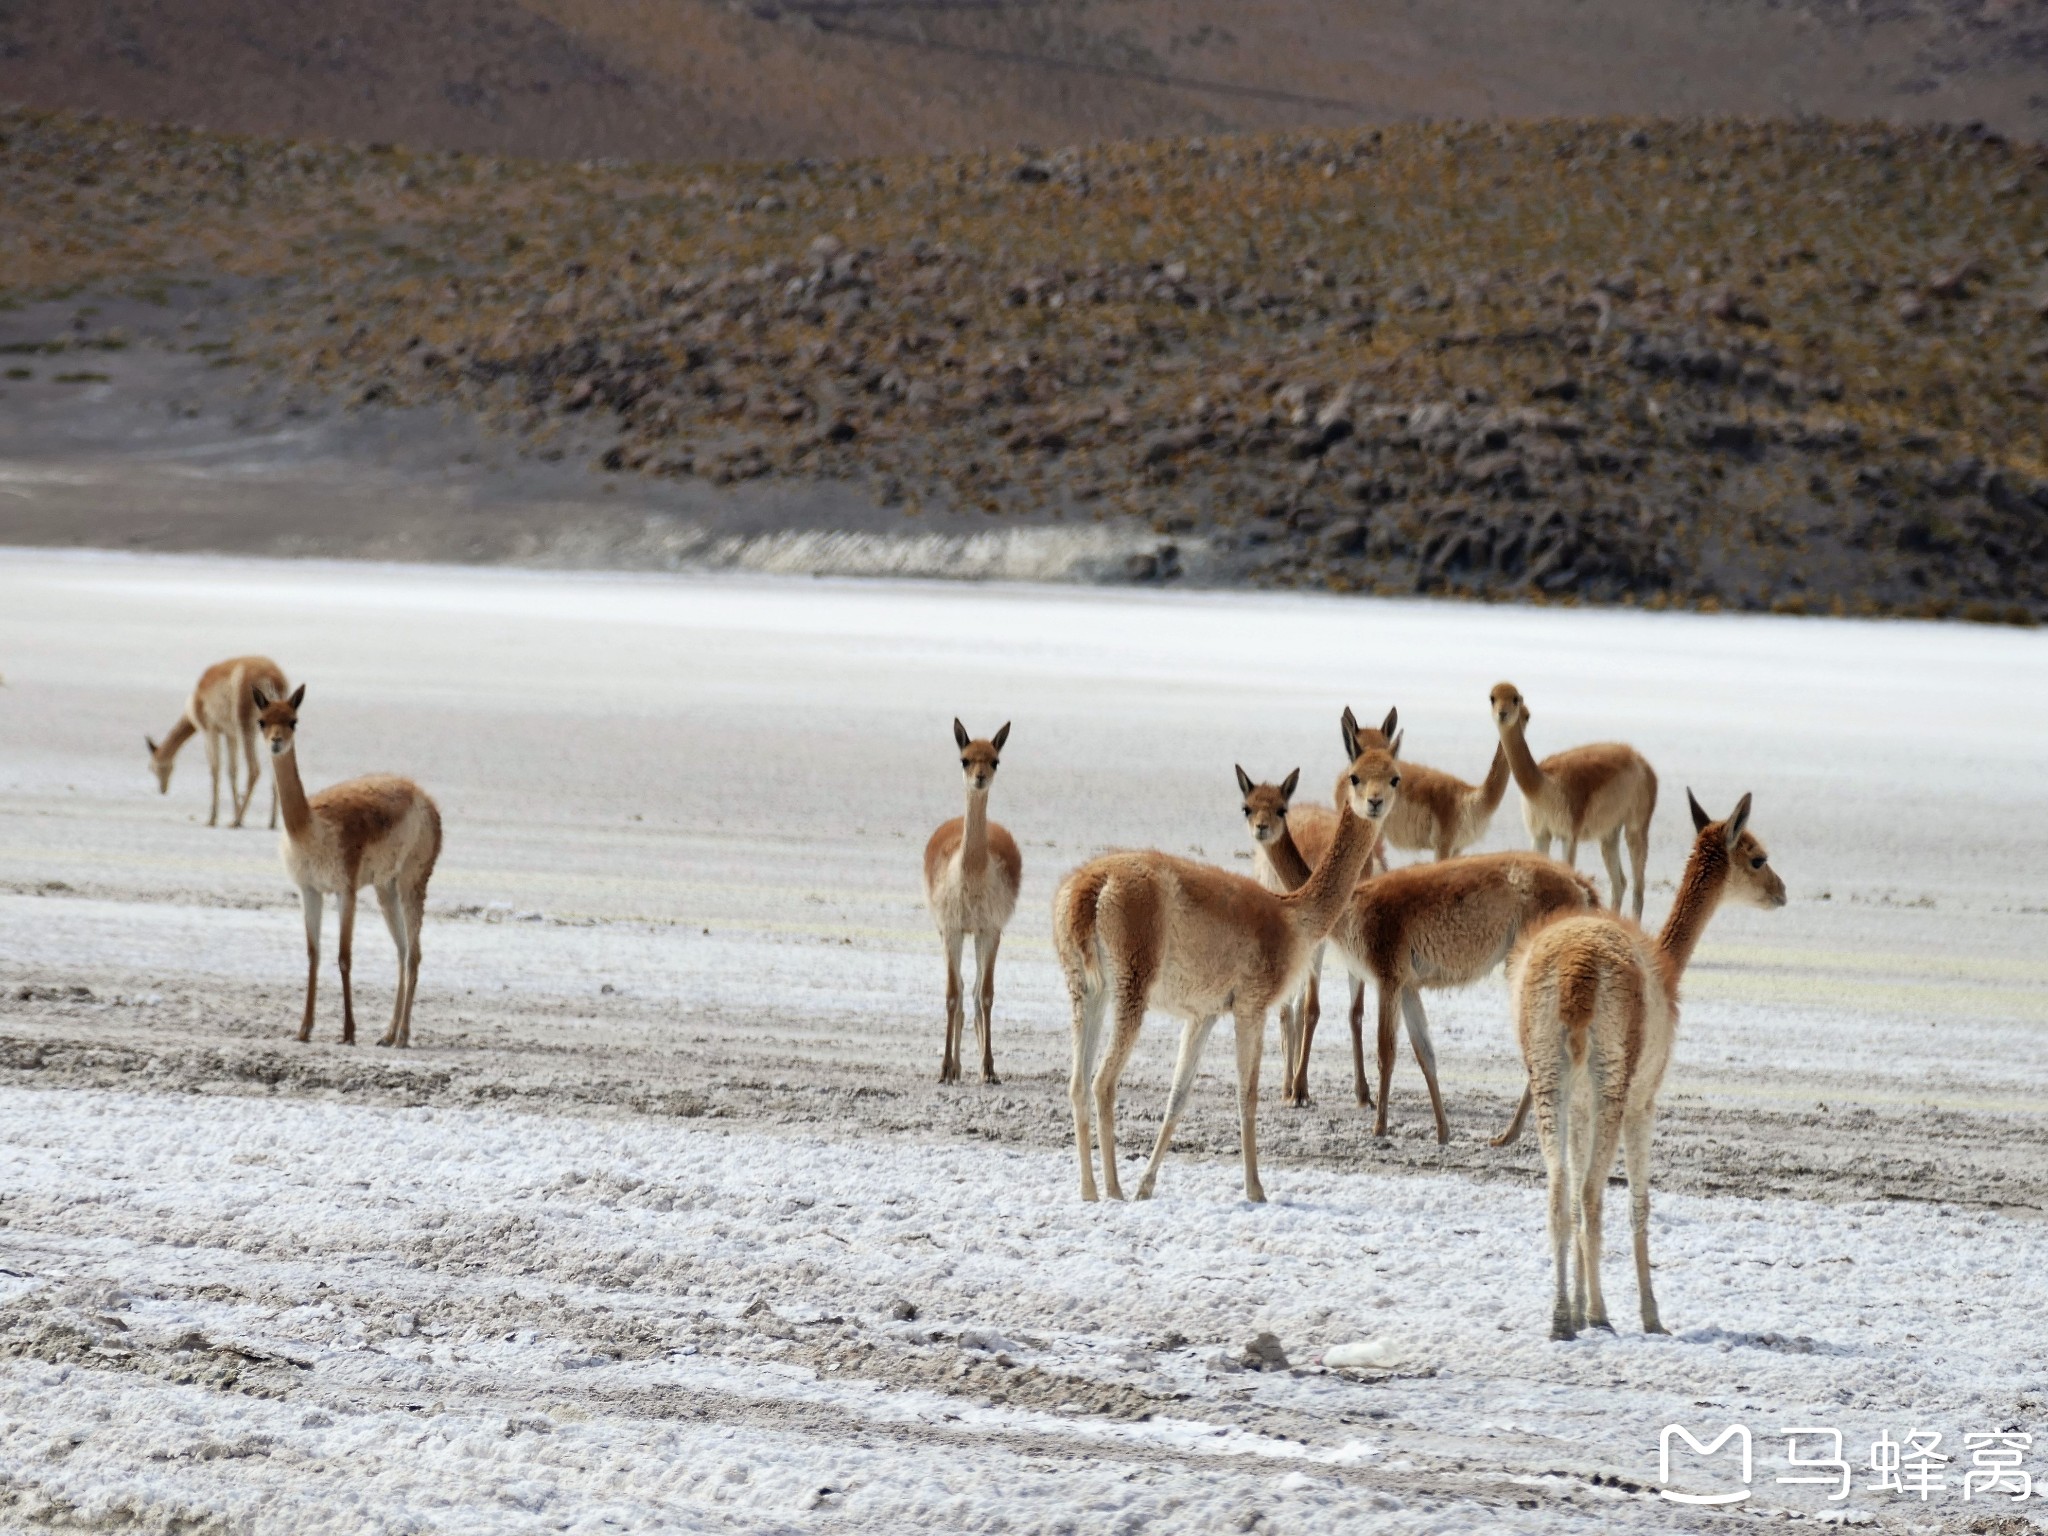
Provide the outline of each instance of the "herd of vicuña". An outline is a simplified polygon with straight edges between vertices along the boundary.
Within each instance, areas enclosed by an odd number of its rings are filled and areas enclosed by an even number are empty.
[[[1082,1199],[1124,1198],[1117,1165],[1116,1091],[1148,1010],[1178,1016],[1183,1030],[1163,1117],[1135,1196],[1151,1197],[1215,1024],[1227,1014],[1234,1034],[1245,1197],[1263,1201],[1255,1134],[1266,1017],[1278,1013],[1283,1055],[1282,1103],[1306,1106],[1323,958],[1333,952],[1350,977],[1353,1086],[1359,1106],[1375,1108],[1374,1135],[1386,1135],[1397,1023],[1403,1024],[1429,1094],[1438,1142],[1450,1137],[1422,991],[1469,986],[1506,964],[1511,1018],[1528,1076],[1520,1104],[1493,1146],[1514,1141],[1533,1107],[1546,1166],[1556,1279],[1553,1337],[1608,1325],[1599,1279],[1602,1197],[1618,1147],[1624,1155],[1644,1328],[1662,1332],[1651,1287],[1647,1242],[1649,1133],[1675,1030],[1679,979],[1706,923],[1724,898],[1766,908],[1784,905],[1785,890],[1749,826],[1750,796],[1717,821],[1687,792],[1695,837],[1670,915],[1654,938],[1640,927],[1657,776],[1635,748],[1610,741],[1535,759],[1526,739],[1532,712],[1518,687],[1502,682],[1488,696],[1499,744],[1480,784],[1404,760],[1397,711],[1372,730],[1345,709],[1339,725],[1346,766],[1335,782],[1334,809],[1296,802],[1299,768],[1275,785],[1235,768],[1256,878],[1159,851],[1112,851],[1071,870],[1053,895],[1053,941],[1072,1009],[1071,1102]],[[946,1029],[940,1081],[959,1080],[964,936],[976,939],[975,1008],[984,1082],[996,1082],[992,1033],[995,954],[1022,880],[1017,842],[988,816],[988,797],[1010,726],[977,740],[955,719],[968,808],[933,834],[923,860],[926,898],[946,948]],[[1512,778],[1535,851],[1463,854],[1486,833]],[[1582,841],[1599,843],[1611,882],[1612,911],[1601,911],[1598,887],[1573,867]],[[1364,991],[1376,990],[1377,1101],[1365,1070]],[[1389,869],[1386,847],[1429,851],[1435,860]]]
[[[1345,762],[1330,807],[1295,801],[1299,769],[1269,784],[1235,768],[1256,877],[1157,851],[1112,851],[1071,870],[1055,891],[1051,929],[1072,1013],[1071,1109],[1082,1199],[1122,1198],[1115,1129],[1116,1091],[1148,1010],[1178,1016],[1183,1028],[1164,1117],[1134,1194],[1151,1196],[1215,1024],[1228,1014],[1234,1035],[1245,1196],[1263,1201],[1255,1133],[1266,1019],[1277,1012],[1283,1053],[1282,1103],[1306,1106],[1323,962],[1332,953],[1351,979],[1352,1079],[1358,1106],[1375,1108],[1374,1135],[1386,1136],[1397,1026],[1403,1026],[1427,1088],[1439,1143],[1450,1136],[1422,992],[1471,986],[1505,963],[1511,1020],[1528,1076],[1519,1107],[1492,1145],[1514,1141],[1532,1108],[1547,1169],[1555,1283],[1552,1336],[1608,1325],[1599,1272],[1603,1194],[1618,1149],[1625,1165],[1643,1327],[1661,1332],[1647,1249],[1649,1146],[1656,1096],[1670,1061],[1682,971],[1721,901],[1781,907],[1786,892],[1749,824],[1750,796],[1716,820],[1687,792],[1695,838],[1668,918],[1654,937],[1640,927],[1657,777],[1640,753],[1621,743],[1588,744],[1536,760],[1526,738],[1532,714],[1519,688],[1502,682],[1488,696],[1499,743],[1480,783],[1404,760],[1397,711],[1370,729],[1346,709],[1338,723]],[[248,655],[207,668],[170,733],[148,743],[150,765],[165,792],[181,745],[202,736],[214,785],[209,825],[218,825],[223,765],[236,828],[255,798],[259,739],[269,748],[284,864],[302,898],[308,965],[301,1042],[313,1032],[323,900],[337,898],[344,1044],[355,1040],[351,971],[357,893],[373,888],[398,956],[397,998],[382,1045],[409,1045],[425,897],[443,839],[436,803],[410,779],[372,774],[307,795],[295,755],[303,685],[292,691],[275,661]],[[965,813],[938,826],[923,852],[923,892],[945,947],[946,983],[941,1083],[959,1081],[969,985],[963,951],[973,940],[972,998],[982,1081],[997,1083],[993,1033],[995,960],[1023,878],[1019,843],[988,811],[1010,724],[978,739],[955,719]],[[1484,837],[1512,779],[1535,851],[1464,854]],[[1598,842],[1611,882],[1611,910],[1573,865],[1581,842]],[[1365,1065],[1366,986],[1376,992],[1376,1098]],[[1386,848],[1426,851],[1434,860],[1389,868]]]

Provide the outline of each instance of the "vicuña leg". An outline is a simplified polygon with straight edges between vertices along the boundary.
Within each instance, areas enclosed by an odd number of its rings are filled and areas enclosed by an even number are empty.
[[[1649,1199],[1649,1156],[1653,1120],[1650,1111],[1626,1120],[1623,1126],[1623,1152],[1629,1187],[1633,1244],[1643,1328],[1646,1333],[1659,1334],[1667,1332],[1661,1323],[1652,1285],[1648,1241]]]
[[[397,962],[397,978],[392,1019],[387,1031],[378,1043],[383,1046],[391,1046],[398,1040],[406,1004],[408,947],[404,918],[396,880],[374,887],[386,926],[395,947]]]
[[[1645,875],[1648,852],[1648,824],[1630,827],[1626,829],[1633,877],[1633,914],[1637,922],[1641,920],[1645,896]]]
[[[965,936],[964,931],[948,928],[944,940],[946,967],[946,1027],[939,1082],[949,1083],[958,1081],[960,1076],[959,1049],[964,1029],[964,1009],[961,966]]]
[[[208,827],[217,826],[218,822],[222,745],[223,737],[211,728],[204,732],[204,741],[211,779],[211,804]],[[232,758],[229,764],[230,775],[234,772]],[[230,788],[232,800],[232,782]]]
[[[338,910],[339,916],[338,965],[344,1011],[342,1044],[355,1044],[355,1024],[352,1005],[352,951],[354,919],[357,901],[357,892],[351,877],[347,889],[340,894]]]
[[[1544,832],[1532,834],[1532,849],[1539,855],[1546,858],[1551,856],[1550,852],[1553,839],[1551,834]]]
[[[1257,1166],[1256,1121],[1259,1077],[1264,1038],[1265,1003],[1263,999],[1255,1009],[1240,1005],[1234,1010],[1245,1198],[1253,1203],[1264,1203],[1265,1197]],[[1164,1142],[1158,1155],[1163,1154]]]
[[[246,772],[246,790],[237,812],[235,826],[241,826],[247,811],[252,805],[262,779],[258,734],[253,721],[243,733],[243,755]],[[273,783],[272,815],[271,826],[275,828],[276,791]]]
[[[995,965],[1001,938],[1001,929],[978,931],[975,937],[975,953],[978,977],[976,1026],[981,1055],[982,1080],[986,1084],[996,1084],[1000,1082],[995,1069],[992,1050],[994,981]]]
[[[1365,986],[1362,980],[1354,977],[1351,981],[1351,999],[1349,1017],[1356,1102],[1361,1107],[1373,1107],[1374,1101],[1367,1080],[1364,1063],[1363,1028],[1365,1001]]]
[[[298,1039],[302,1042],[309,1042],[314,1024],[323,901],[322,893],[315,889],[302,886],[300,890],[306,938],[308,969],[304,1013]]]
[[[1115,1129],[1115,1094],[1121,1075],[1135,1046],[1143,1020],[1149,978],[1126,976],[1114,983],[1114,1015],[1107,1050],[1094,1078],[1095,1116],[1103,1173],[1104,1192],[1110,1199],[1124,1199],[1117,1171]]]
[[[1298,995],[1281,1003],[1278,1013],[1284,1067],[1280,1101],[1285,1105],[1297,1103],[1300,1053],[1300,1020],[1305,998]]]
[[[1548,1198],[1548,1230],[1553,1256],[1554,1284],[1552,1339],[1567,1340],[1577,1336],[1569,1288],[1570,1256],[1577,1240],[1577,1222],[1567,1155],[1570,1112],[1568,1076],[1562,1072],[1546,1073],[1542,1081],[1531,1081],[1539,1143],[1546,1166]]]
[[[1074,1118],[1076,1147],[1080,1166],[1081,1196],[1086,1202],[1098,1199],[1091,1142],[1091,1096],[1108,1000],[1106,988],[1089,989],[1084,985],[1069,985],[1072,1008],[1073,1056],[1070,1080],[1070,1099]]]
[[[1586,1273],[1586,1325],[1613,1331],[1607,1315],[1601,1281],[1604,1199],[1608,1173],[1612,1169],[1622,1130],[1624,1102],[1618,1089],[1603,1088],[1596,1101],[1590,1156],[1583,1175],[1581,1261]]]
[[[1603,858],[1609,875],[1612,894],[1612,906],[1617,913],[1621,910],[1627,884],[1621,860],[1621,849],[1622,831],[1618,827],[1602,840],[1601,847]]]
[[[410,1022],[415,1006],[419,968],[422,954],[421,941],[426,887],[422,884],[403,895],[403,909],[406,920],[408,939],[404,1012],[397,1042],[400,1047],[410,1048]]]
[[[1438,1084],[1436,1059],[1427,1019],[1419,992],[1412,988],[1404,988],[1400,999],[1411,1047],[1425,1078],[1431,1101],[1439,1143],[1448,1141],[1448,1126]]]
[[[1313,958],[1305,991],[1304,1014],[1297,1044],[1296,1058],[1292,1065],[1291,1102],[1298,1107],[1307,1107],[1312,1102],[1308,1082],[1308,1063],[1314,1035],[1320,1019],[1320,982],[1322,950],[1319,945]]]
[[[1379,1088],[1379,1098],[1374,1121],[1374,1137],[1387,1136],[1390,1088],[1396,1047],[1396,1028],[1398,992],[1383,981],[1378,984],[1378,1016],[1376,1046]]]
[[[1216,1022],[1216,1015],[1205,1019],[1189,1021],[1184,1025],[1168,1102],[1155,1146],[1137,1187],[1137,1199],[1152,1198],[1159,1172],[1178,1122],[1183,1114],[1199,1069],[1201,1056]],[[1108,1140],[1105,1134],[1105,1153],[1107,1157]]]
[[[1517,1107],[1509,1124],[1498,1134],[1490,1140],[1489,1145],[1497,1148],[1506,1146],[1517,1141],[1521,1135],[1531,1107],[1531,1091],[1525,1082]]]

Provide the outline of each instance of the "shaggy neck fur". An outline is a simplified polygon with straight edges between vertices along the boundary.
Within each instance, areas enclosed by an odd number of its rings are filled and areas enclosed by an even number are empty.
[[[310,831],[313,819],[296,764],[295,747],[289,747],[282,754],[273,754],[271,760],[285,829],[290,839],[301,840]]]
[[[196,728],[188,716],[181,715],[156,750],[155,757],[159,763],[168,764],[173,760],[181,748],[196,732]]]
[[[1285,891],[1292,892],[1304,885],[1310,877],[1310,867],[1294,841],[1291,830],[1283,820],[1279,835],[1271,843],[1258,845],[1258,854],[1265,859]]]
[[[1717,822],[1700,831],[1672,908],[1658,936],[1657,944],[1667,990],[1675,996],[1678,982],[1724,892],[1731,872],[1730,857],[1725,841],[1725,827]]]
[[[1533,798],[1540,796],[1548,785],[1548,779],[1526,745],[1524,722],[1517,720],[1515,724],[1502,726],[1500,730],[1501,744],[1511,776],[1524,795]],[[1490,786],[1494,778],[1490,771],[1488,782]]]
[[[987,867],[988,845],[987,791],[969,788],[967,792],[960,856],[963,874],[970,877],[976,876]]]
[[[1510,764],[1505,744],[1499,744],[1496,749],[1481,787],[1476,809],[1477,816],[1489,818],[1495,813],[1502,802],[1510,779]]]
[[[1331,930],[1349,900],[1377,840],[1380,824],[1354,815],[1348,795],[1340,799],[1337,828],[1329,852],[1302,885],[1280,900],[1299,930],[1319,939]]]

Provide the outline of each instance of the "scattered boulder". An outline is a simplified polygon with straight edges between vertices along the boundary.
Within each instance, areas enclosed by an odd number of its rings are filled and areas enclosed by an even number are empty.
[[[1284,1371],[1290,1368],[1289,1359],[1278,1336],[1269,1331],[1261,1331],[1244,1344],[1238,1357],[1240,1363],[1246,1370],[1267,1371]]]

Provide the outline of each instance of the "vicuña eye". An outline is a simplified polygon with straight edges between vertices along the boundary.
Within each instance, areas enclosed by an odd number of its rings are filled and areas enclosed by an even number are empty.
[[[1354,787],[1358,786],[1360,782],[1359,777],[1355,774],[1349,775],[1349,783]]]
[[[1754,869],[1760,869],[1764,867],[1767,862],[1767,856],[1757,856],[1751,860],[1751,867]]]
[[[1401,782],[1401,778],[1397,775],[1390,779],[1390,787],[1398,788]]]

